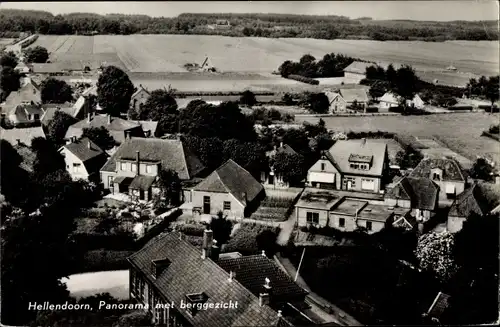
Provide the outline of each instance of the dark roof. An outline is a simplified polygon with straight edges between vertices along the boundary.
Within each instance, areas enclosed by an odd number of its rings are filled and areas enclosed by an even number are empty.
[[[73,105],[74,104],[66,103],[65,104],[51,105],[43,105],[42,107],[45,111],[42,117],[41,121],[43,124],[47,124],[48,122],[52,120],[55,115],[56,112],[59,111],[63,112],[73,117],[76,115],[74,115],[76,110]]]
[[[267,152],[266,154],[269,156],[273,156],[277,154],[278,153],[284,153],[292,155],[298,154],[297,153],[292,147],[287,144],[283,144],[281,145],[275,149],[272,150]]]
[[[352,63],[343,70],[345,72],[355,73],[364,75],[366,72],[366,68],[374,65],[373,63],[369,63],[357,61],[355,61]]]
[[[30,120],[28,116],[29,115],[39,115],[40,119],[44,113],[44,112],[39,105],[34,104],[24,105],[26,104],[21,104],[16,106],[10,114],[14,114],[18,120],[22,121],[23,120]]]
[[[79,159],[83,162],[85,162],[98,156],[105,155],[105,153],[102,149],[89,139],[86,137],[71,143],[62,146],[72,153]]]
[[[110,133],[110,135],[114,138],[116,142],[121,143],[125,141],[125,131],[130,131],[132,135],[130,136],[144,136],[144,134],[141,125],[138,123],[126,120],[116,117],[109,117],[109,124],[108,121],[108,116],[104,115],[96,115],[91,118],[90,122],[86,118],[70,126],[66,134],[66,138],[74,137],[81,137],[84,128],[89,128],[93,127],[97,128],[102,127],[106,128]]]
[[[458,162],[453,159],[449,158],[437,159],[439,158],[428,158],[422,160],[415,168],[410,174],[411,177],[431,178],[431,170],[438,168],[443,171],[442,176],[442,181],[461,181],[465,182],[464,174]]]
[[[262,255],[254,255],[250,256],[244,256],[236,258],[219,259],[217,263],[227,272],[234,272],[238,281],[255,295],[257,296],[264,291],[265,278],[269,278],[272,289],[272,296],[285,300],[299,296],[304,296],[309,293],[300,287],[285,273],[280,269],[274,261]]]
[[[427,210],[436,210],[436,203],[439,193],[439,186],[428,178],[420,178],[404,177],[398,181],[396,185],[389,189],[386,195],[389,198],[397,198],[403,200],[410,200],[412,208]]]
[[[130,188],[134,189],[147,190],[152,186],[155,181],[156,177],[154,176],[139,175],[134,177],[129,187]]]
[[[140,138],[132,137],[120,145],[116,151],[102,168],[101,171],[115,172],[116,168],[116,160],[123,159],[134,160],[136,156],[136,151],[139,151],[140,160],[151,161],[161,162],[162,168],[172,170],[176,172],[181,180],[188,180],[195,176],[205,169],[200,160],[179,140],[173,140],[150,138]]]
[[[17,145],[17,140],[22,143],[28,146],[31,146],[31,142],[33,138],[39,137],[46,138],[45,134],[41,126],[36,126],[38,127],[19,128],[5,129],[0,126],[0,138],[7,141],[13,145]]]
[[[449,306],[449,300],[450,296],[441,292],[440,291],[434,300],[427,313],[428,315],[432,317],[439,318]]]
[[[218,168],[200,183],[192,189],[196,191],[202,191],[222,193],[230,193],[245,206],[247,201],[250,202],[256,198],[263,189],[263,187],[250,173],[235,162],[230,159]]]
[[[473,186],[465,190],[460,194],[456,198],[451,207],[449,212],[449,216],[462,217],[468,217],[472,214],[484,215],[489,212],[488,201],[485,196],[481,188],[478,184],[474,184]]]
[[[261,326],[278,326],[279,320],[278,314],[267,305],[259,306],[259,299],[255,296],[240,283],[234,280],[230,281],[228,273],[209,258],[203,259],[201,255],[201,250],[181,239],[179,233],[164,233],[154,238],[141,249],[130,257],[129,261],[134,267],[142,272],[150,284],[168,301],[179,303],[186,300],[186,295],[196,293],[205,293],[208,297],[208,302],[234,301],[238,302],[238,306],[234,308],[211,310],[199,310],[193,318],[186,310],[179,307],[177,309],[191,325],[199,327]],[[170,265],[156,278],[152,278],[152,260],[169,259]]]

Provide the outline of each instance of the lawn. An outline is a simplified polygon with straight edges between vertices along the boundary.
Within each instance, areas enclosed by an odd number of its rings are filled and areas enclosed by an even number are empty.
[[[498,150],[498,142],[486,137],[481,137],[482,132],[491,125],[497,122],[500,116],[479,112],[477,113],[464,113],[420,116],[382,116],[360,117],[329,117],[323,118],[328,128],[335,131],[342,131],[346,132],[353,131],[384,131],[402,134],[408,134],[419,137],[428,138],[436,137],[449,148],[471,160],[475,160],[477,155],[487,156],[500,164],[500,154]],[[317,124],[318,118],[313,118],[301,117],[295,116],[295,122],[300,123],[307,121]]]

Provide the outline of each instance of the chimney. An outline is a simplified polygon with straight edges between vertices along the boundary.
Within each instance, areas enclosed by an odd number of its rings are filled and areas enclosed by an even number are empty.
[[[277,150],[277,146],[275,145],[273,147],[275,152]]]
[[[136,176],[139,176],[140,174],[140,152],[138,151],[136,151]]]
[[[418,222],[418,231],[420,235],[423,234],[424,226],[425,225],[421,222]]]
[[[217,246],[217,241],[215,240],[213,240],[213,244],[211,248],[210,254],[210,258],[214,261],[217,262],[219,258],[220,250],[219,246]]]
[[[88,113],[87,116],[87,122],[90,123],[91,121],[92,116],[91,113]]]
[[[179,240],[183,240],[183,233],[181,232],[179,232]]]
[[[247,202],[247,193],[245,192],[242,193],[242,197],[244,200],[245,205]]]
[[[278,317],[282,317],[282,310],[278,310]]]
[[[229,279],[228,279],[230,282],[234,280],[235,280],[236,274],[234,271],[230,271],[229,275]]]
[[[208,257],[210,257],[210,251],[212,247],[213,241],[213,231],[209,229],[205,229],[204,232],[203,236],[202,253],[202,258],[204,259]]]
[[[269,305],[270,301],[271,291],[270,280],[267,278],[265,278],[264,290],[263,292],[259,294],[259,305],[261,306],[265,305]]]
[[[283,146],[283,142],[280,142],[280,148],[284,147]]]
[[[107,123],[110,124],[111,124],[111,117],[108,113],[107,118]]]

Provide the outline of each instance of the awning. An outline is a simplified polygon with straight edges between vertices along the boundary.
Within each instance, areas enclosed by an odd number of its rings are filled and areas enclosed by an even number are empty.
[[[133,189],[137,189],[147,191],[153,184],[155,180],[155,176],[147,176],[139,175],[134,178],[131,183],[129,187],[129,188]]]
[[[129,183],[129,185],[132,180],[132,178],[131,177],[121,176],[116,176],[118,177],[114,177],[113,182],[115,184],[124,184]]]
[[[449,194],[455,194],[455,185],[451,184],[447,184],[446,187],[446,193]]]

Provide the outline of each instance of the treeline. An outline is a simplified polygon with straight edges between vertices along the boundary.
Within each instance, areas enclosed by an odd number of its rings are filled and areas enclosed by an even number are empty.
[[[309,78],[334,77],[343,77],[344,73],[343,70],[348,66],[355,61],[365,61],[360,59],[350,57],[340,54],[331,53],[325,55],[322,60],[317,61],[316,58],[309,54],[302,56],[299,62],[295,62],[287,60],[277,69],[281,76],[287,78],[291,75],[297,75]]]
[[[377,21],[365,19],[351,19],[341,16],[320,16],[277,14],[182,14],[174,18],[158,17],[151,17],[144,15],[126,15],[118,14],[100,15],[92,13],[75,13],[55,16],[48,12],[41,11],[0,9],[0,33],[24,31],[33,33],[61,35],[66,34],[81,34],[85,35],[102,34],[198,34],[236,36],[284,37],[331,39],[415,40],[435,41],[454,40],[497,40],[499,35],[496,21],[472,22],[435,22]],[[227,20],[231,26],[225,29],[211,29],[207,25],[216,24],[219,19]]]

